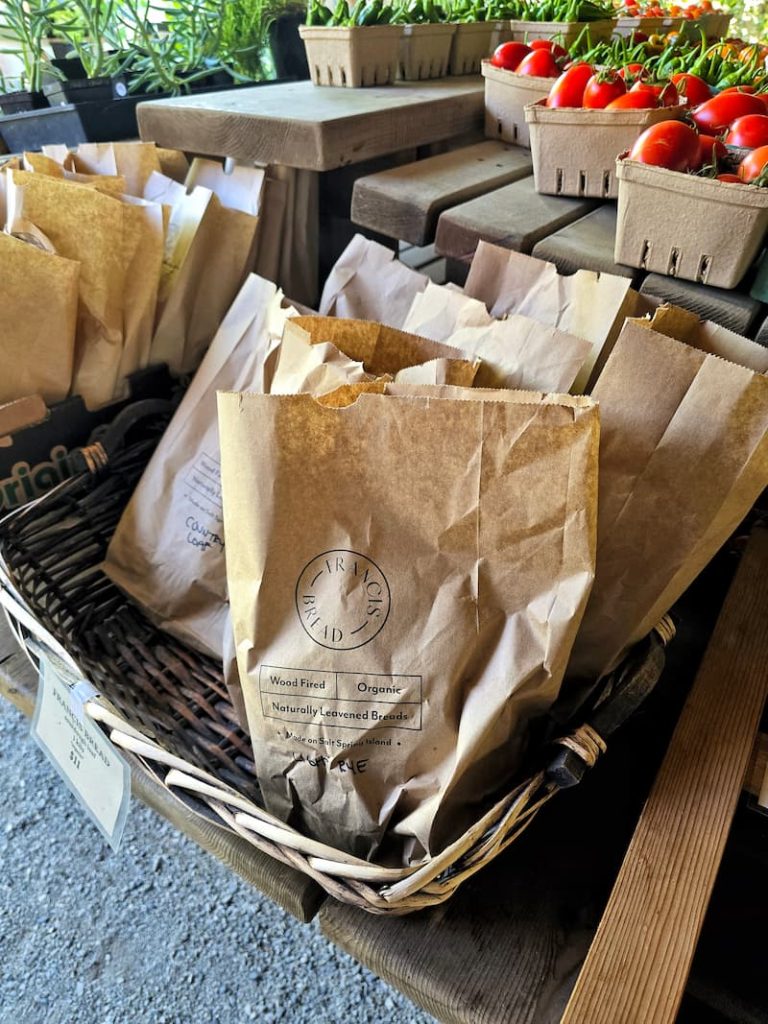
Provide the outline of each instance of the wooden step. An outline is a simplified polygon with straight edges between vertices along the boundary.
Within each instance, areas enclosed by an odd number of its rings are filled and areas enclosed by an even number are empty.
[[[653,273],[647,275],[640,288],[640,292],[654,296],[664,301],[691,310],[704,319],[710,320],[745,336],[761,310],[760,302],[741,292],[711,287],[658,274]]]
[[[534,246],[532,255],[555,264],[560,274],[571,274],[581,269],[631,278],[634,285],[642,276],[642,271],[614,262],[617,211],[614,203],[604,203],[591,213],[543,239]]]
[[[595,208],[595,200],[555,197],[537,194],[532,177],[527,177],[461,204],[441,214],[438,223],[435,248],[442,255],[467,262],[471,260],[479,241],[483,240],[513,250],[529,254],[537,242],[584,216]]]
[[[421,246],[433,241],[438,217],[443,210],[531,174],[532,170],[530,152],[496,141],[484,141],[474,145],[359,178],[355,183],[352,199],[351,218],[354,223],[368,229]]]

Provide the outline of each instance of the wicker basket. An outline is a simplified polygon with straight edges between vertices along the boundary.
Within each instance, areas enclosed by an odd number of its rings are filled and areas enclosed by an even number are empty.
[[[101,725],[112,742],[197,813],[244,838],[256,848],[309,875],[333,897],[375,913],[403,914],[446,901],[460,884],[512,843],[556,791],[576,784],[605,748],[605,737],[626,719],[658,680],[664,661],[663,644],[675,632],[666,618],[601,687],[589,720],[539,752],[528,777],[503,794],[464,835],[437,856],[411,868],[382,868],[308,838],[262,809],[249,738],[239,728],[223,682],[221,666],[158,630],[102,573],[100,566],[123,509],[169,417],[168,402],[122,413],[99,442],[83,452],[81,471],[40,500],[8,516],[0,525],[0,599],[16,634],[33,660],[46,651],[92,682],[101,692],[86,705],[86,713]]]

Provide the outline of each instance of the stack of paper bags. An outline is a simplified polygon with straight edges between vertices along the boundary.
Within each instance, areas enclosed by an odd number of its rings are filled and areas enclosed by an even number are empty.
[[[0,393],[2,402],[36,393],[53,402],[74,393],[82,396],[89,408],[97,408],[127,394],[126,377],[151,363],[166,362],[175,374],[195,370],[254,260],[263,170],[237,167],[228,175],[217,161],[195,160],[190,168],[183,154],[142,143],[81,144],[74,152],[58,145],[8,161],[0,178],[0,213],[4,227],[2,288],[6,321],[5,349],[19,355],[9,365]]]

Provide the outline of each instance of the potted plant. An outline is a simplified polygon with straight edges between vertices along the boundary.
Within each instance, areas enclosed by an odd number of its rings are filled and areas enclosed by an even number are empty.
[[[116,0],[69,0],[65,3],[55,2],[42,12],[49,25],[49,32],[55,32],[58,44],[67,46],[66,56],[55,58],[51,63],[60,73],[56,79],[46,75],[42,85],[51,105],[107,100],[114,94],[111,73],[115,65],[114,54],[107,40],[115,21]]]
[[[11,85],[11,89],[0,96],[0,108],[5,115],[47,107],[47,101],[41,90],[43,67],[48,61],[43,49],[47,23],[42,13],[41,5],[27,0],[3,0],[0,7],[0,54],[13,56],[20,62],[19,76],[9,76],[4,86]]]

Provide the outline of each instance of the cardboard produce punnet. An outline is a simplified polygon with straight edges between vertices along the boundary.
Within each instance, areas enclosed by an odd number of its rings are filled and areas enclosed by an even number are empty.
[[[768,483],[768,380],[763,372],[768,366],[768,351],[711,324],[692,329],[690,313],[661,309],[652,322],[628,319],[593,391],[601,411],[598,538],[596,580],[569,667],[569,675],[592,679],[613,667],[627,647],[647,634],[674,603],[741,522]],[[690,345],[664,335],[662,329],[685,334]],[[745,366],[726,361],[737,352]]]
[[[573,386],[573,392],[583,392],[596,377],[605,361],[626,317],[634,313],[635,295],[627,278],[581,270],[570,276],[560,276],[553,264],[480,241],[473,259],[464,289],[465,294],[482,301],[493,317],[502,318],[511,314],[522,314],[591,342],[592,348]]]
[[[0,404],[31,395],[40,395],[49,404],[64,399],[69,392],[73,369],[78,296],[79,263],[42,250],[34,245],[0,232],[0,306],[3,312],[3,368],[0,374]]]
[[[335,408],[333,397],[219,394],[227,569],[237,655],[262,792],[269,810],[337,848],[392,863],[410,862],[440,849],[465,827],[518,766],[530,720],[554,701],[593,578],[599,414],[591,399],[451,388],[402,393],[360,395],[350,404]]]

